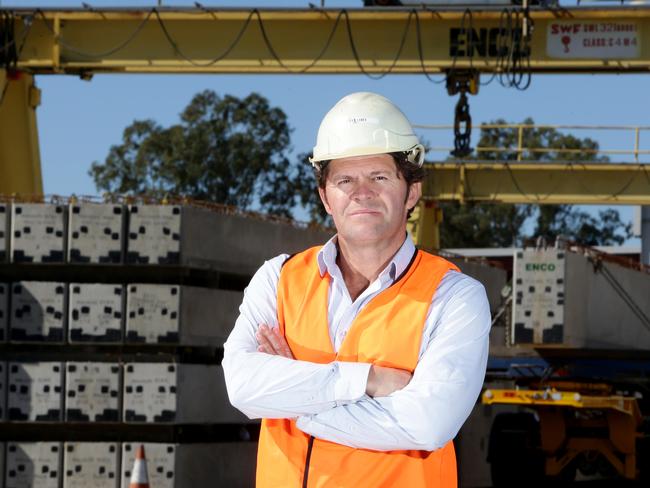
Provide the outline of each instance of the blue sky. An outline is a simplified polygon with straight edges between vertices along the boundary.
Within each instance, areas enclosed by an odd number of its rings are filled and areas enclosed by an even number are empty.
[[[89,82],[72,76],[38,76],[37,83],[42,91],[42,103],[37,112],[45,193],[65,195],[92,195],[98,193],[87,173],[92,161],[103,161],[111,145],[120,143],[123,129],[137,119],[151,118],[164,125],[176,122],[179,114],[195,93],[210,88],[221,94],[244,96],[253,91],[259,92],[285,111],[293,128],[292,145],[296,152],[311,150],[322,115],[339,99],[351,91],[374,91],[389,97],[400,106],[414,124],[450,124],[456,99],[448,96],[443,86],[431,83],[423,75],[390,75],[376,82],[361,75],[338,76],[318,75],[97,75]],[[497,82],[482,87],[479,94],[470,98],[471,113],[475,124],[501,118],[517,123],[530,115],[539,124],[650,125],[650,104],[647,97],[648,75],[535,75],[529,89],[524,92],[501,87]],[[619,135],[576,132],[577,135],[599,138],[603,149],[632,149],[632,134]],[[211,6],[306,7],[307,1],[294,1],[216,2],[205,0],[202,4]],[[80,1],[0,0],[0,6],[31,7],[80,6]],[[128,2],[89,0],[93,6],[154,6],[158,1]],[[431,143],[449,145],[453,143],[451,132],[435,136],[431,133],[421,132]],[[362,1],[327,0],[326,7],[362,7]],[[631,220],[633,213],[631,207],[619,207],[625,220]],[[164,1],[162,5],[193,5],[193,1]],[[650,130],[641,142],[644,149],[650,149]]]

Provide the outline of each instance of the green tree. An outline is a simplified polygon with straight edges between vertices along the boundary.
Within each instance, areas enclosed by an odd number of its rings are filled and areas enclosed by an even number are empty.
[[[305,211],[308,217],[311,222],[329,226],[333,226],[331,218],[324,209],[318,191],[318,184],[309,159],[311,152],[305,152],[298,156],[298,170],[294,179],[295,184],[294,188],[300,205]]]
[[[597,218],[572,205],[526,205],[469,203],[464,205],[454,202],[442,204],[444,219],[441,229],[441,239],[443,247],[508,247],[521,244],[525,239],[542,236],[550,243],[559,235],[589,245],[620,244],[631,235],[631,224],[622,222],[618,211],[611,209],[600,211]],[[524,150],[522,160],[547,162],[559,160],[602,162],[608,161],[607,157],[597,154],[598,143],[590,138],[578,138],[551,128],[534,128],[524,130],[522,146],[526,148],[544,148],[544,151]],[[486,151],[473,158],[479,160],[517,161],[517,130],[489,127],[482,130],[478,146],[502,148],[510,151]],[[525,223],[532,219],[534,229],[531,235],[524,235]],[[528,118],[522,124],[533,125],[533,120]],[[504,120],[499,119],[493,125],[507,124]]]
[[[255,93],[241,99],[228,95],[221,97],[210,89],[196,94],[180,115],[180,123],[165,128],[151,120],[136,120],[124,130],[121,144],[112,146],[104,162],[94,162],[89,173],[100,191],[161,197],[165,195],[177,195],[286,216],[291,216],[292,210],[301,200],[296,189],[305,184],[306,176],[305,169],[289,158],[290,130],[285,113],[279,108],[270,106],[265,98]]]

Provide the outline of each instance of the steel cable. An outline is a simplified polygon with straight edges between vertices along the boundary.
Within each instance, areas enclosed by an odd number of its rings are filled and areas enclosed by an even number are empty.
[[[424,62],[424,58],[422,44],[422,36],[421,31],[420,20],[418,11],[414,10],[416,19],[416,39],[417,43],[418,55],[420,63],[422,70],[422,72],[429,81],[435,84],[440,84],[446,82],[446,76],[443,75],[442,79],[438,80],[431,77],[427,71]]]
[[[0,66],[5,69],[14,69],[16,65],[18,56],[17,51],[17,42],[15,36],[15,18],[12,12],[0,11]]]
[[[304,73],[310,69],[320,60],[327,50],[331,43],[340,21],[345,11],[339,11],[333,27],[324,46],[321,50],[317,57],[316,57],[306,66],[298,70],[293,70],[284,64],[275,51],[266,32],[260,13],[255,8],[261,32],[265,43],[269,51],[280,65],[287,71],[290,73]],[[346,20],[347,18],[347,12],[346,15]]]
[[[241,29],[230,44],[223,52],[204,63],[196,62],[181,49],[169,30],[158,9],[153,8],[130,35],[116,46],[105,51],[96,53],[92,53],[79,49],[65,41],[62,35],[56,37],[57,42],[68,51],[88,59],[105,57],[116,53],[128,46],[140,33],[150,18],[154,15],[167,41],[177,55],[193,66],[203,68],[211,66],[228,56],[239,43],[250,24],[253,17],[257,20],[265,45],[276,62],[286,71],[290,73],[304,73],[317,64],[328,50],[339,25],[341,18],[345,17],[347,34],[351,49],[357,65],[363,74],[373,79],[380,79],[393,71],[403,51],[413,16],[418,14],[413,10],[409,12],[396,55],[388,68],[378,75],[371,73],[364,67],[355,42],[350,19],[347,10],[343,9],[339,12],[323,47],[308,65],[296,70],[286,65],[278,54],[270,39],[260,12],[258,9],[251,10]],[[44,22],[47,29],[55,36],[55,33],[41,9],[36,9],[36,13]],[[420,60],[424,68],[424,62],[421,47],[420,33],[418,31],[418,40]],[[428,75],[423,68],[423,72]]]
[[[324,55],[331,44],[341,19],[344,15],[346,22],[346,30],[351,50],[360,71],[370,79],[380,79],[393,71],[402,54],[413,17],[415,17],[417,51],[422,72],[429,81],[440,84],[445,80],[434,80],[427,71],[424,61],[421,24],[418,11],[412,8],[409,12],[396,54],[389,67],[379,74],[370,73],[362,62],[354,36],[348,11],[344,9],[340,10],[324,45],[318,55],[306,66],[298,70],[292,69],[283,62],[270,39],[260,12],[256,9],[251,10],[241,29],[224,52],[214,57],[205,63],[199,63],[183,52],[169,30],[158,9],[153,8],[127,38],[114,47],[101,52],[92,53],[78,48],[66,41],[62,35],[56,36],[56,41],[68,51],[85,58],[100,58],[110,56],[124,49],[138,36],[152,16],[156,16],[157,21],[174,52],[187,62],[196,67],[208,67],[227,57],[240,42],[254,15],[259,24],[264,43],[275,61],[289,73],[304,73],[313,67]],[[507,43],[508,39],[519,39],[513,32],[511,12],[505,9],[501,21],[502,26],[505,18],[507,26],[506,35],[499,36],[497,67],[502,71],[500,79],[504,86],[514,86],[520,89],[526,89],[530,82],[530,57],[526,56],[525,61],[527,69],[521,69],[519,55],[514,48],[517,43]],[[468,32],[470,69],[473,69],[473,20],[471,10],[466,8],[461,19],[461,30]],[[35,14],[40,17],[51,34],[56,34],[41,9],[36,9]],[[452,62],[451,73],[456,69],[457,53],[455,53]],[[522,86],[521,77],[528,76],[527,83]],[[489,81],[480,84],[488,85],[497,74],[493,73]],[[503,56],[504,46],[508,44],[507,56]],[[9,46],[5,43],[1,49],[8,50]],[[208,8],[203,10],[211,12]],[[466,24],[470,29],[465,29]]]
[[[41,9],[36,9],[35,13],[42,19],[45,26],[59,44],[67,50],[79,56],[91,59],[96,58],[108,57],[120,51],[129,45],[137,37],[151,17],[155,9],[150,10],[147,15],[131,34],[127,37],[125,41],[121,42],[116,46],[105,51],[96,53],[90,53],[79,49],[65,42],[62,35],[57,36],[53,28],[50,26],[48,21]]]
[[[470,70],[472,69],[473,47],[472,43],[473,37],[472,18],[472,14],[470,8],[466,8],[461,18],[460,28],[460,32],[463,32],[467,34],[467,43],[468,45],[467,54],[469,58]],[[458,49],[454,49],[454,54],[452,58],[452,63],[450,68],[447,74],[447,78],[454,75],[456,69],[456,65],[458,57]],[[467,16],[469,19],[469,35],[467,30],[465,26]]]
[[[15,53],[15,48],[17,44],[14,33],[14,15],[10,12],[4,11],[0,11],[0,63],[4,62],[5,56],[11,58]],[[1,55],[4,51],[8,51],[8,55]]]
[[[637,174],[633,173],[629,180],[622,185],[618,190],[606,195],[607,199],[615,199],[631,186],[634,182]],[[642,172],[645,176],[650,185],[650,176],[648,173],[647,168],[648,164],[638,164],[637,168],[637,172]],[[577,180],[581,188],[588,194],[595,194],[579,177]],[[574,166],[580,166],[584,167],[588,162],[569,162],[567,165],[572,172],[574,171]],[[595,165],[599,163],[591,163]]]
[[[546,200],[551,196],[555,194],[555,191],[552,191],[542,197],[536,193],[534,199],[530,193],[523,191],[513,173],[509,163],[505,162],[504,164],[511,179],[515,187],[520,194],[527,199],[533,203],[537,203],[542,202]]]
[[[627,182],[617,191],[613,193],[608,198],[615,199],[631,186],[634,181],[636,176],[633,174]],[[641,164],[639,168],[640,170],[641,168]],[[647,176],[647,171],[646,173],[646,178]]]
[[[391,65],[384,71],[378,74],[374,74],[366,71],[366,70],[363,66],[355,45],[352,33],[351,22],[347,10],[343,9],[344,14],[346,18],[346,26],[351,49],[357,64],[362,73],[371,79],[376,80],[384,78],[387,74],[391,73],[400,57],[407,37],[409,28],[413,14],[413,10],[409,11],[409,12],[400,44],[395,57]]]
[[[530,85],[533,78],[530,69],[530,32],[524,33],[524,26],[532,30],[533,24],[527,9],[522,12],[518,10],[503,9],[499,19],[499,34],[496,47],[497,55],[496,65],[499,83],[503,86],[508,88],[513,87],[524,92]]]
[[[158,10],[155,8],[151,10],[155,15],[158,23],[166,39],[176,54],[177,54],[185,61],[196,67],[208,67],[213,65],[227,56],[239,43],[248,27],[256,9],[250,12],[238,34],[235,37],[234,41],[228,46],[224,52],[216,56],[206,63],[198,63],[188,56],[179,48],[177,43],[173,38],[162,19]]]
[[[33,23],[30,18],[25,21],[26,28],[25,28],[17,50],[15,48],[17,42],[14,36],[14,30],[15,18],[12,13],[2,12],[2,22],[0,32],[3,38],[3,45],[6,45],[4,41],[9,39],[7,43],[13,45],[14,49],[7,48],[8,54],[0,58],[0,69],[4,69],[8,71],[16,70],[18,61],[26,43],[27,38],[31,30]],[[0,106],[2,106],[9,87],[10,81],[9,77],[7,76],[5,83],[0,94]],[[6,25],[10,26],[5,28]]]

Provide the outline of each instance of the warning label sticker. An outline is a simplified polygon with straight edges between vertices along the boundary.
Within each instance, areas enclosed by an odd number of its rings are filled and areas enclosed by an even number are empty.
[[[555,58],[611,59],[621,59],[638,58],[640,45],[639,32],[639,27],[636,22],[612,22],[608,21],[594,22],[568,21],[556,21],[549,24],[547,35],[547,56]]]

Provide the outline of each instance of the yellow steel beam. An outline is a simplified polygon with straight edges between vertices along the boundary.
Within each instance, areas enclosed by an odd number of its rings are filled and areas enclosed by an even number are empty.
[[[15,10],[17,46],[21,47],[18,67],[36,73],[157,72],[270,73],[304,72],[311,73],[420,73],[424,70],[435,73],[451,69],[473,68],[487,73],[504,71],[504,63],[496,58],[501,46],[510,46],[521,34],[517,23],[509,24],[500,10],[483,8],[468,15],[462,10],[397,9],[311,10],[190,10],[156,9],[64,10]],[[650,68],[650,7],[606,8],[576,8],[530,10],[534,28],[529,46],[531,72],[647,72]]]
[[[439,225],[442,223],[443,217],[442,209],[438,208],[435,202],[430,200],[422,200],[414,209],[407,223],[407,229],[412,236],[416,244],[420,249],[431,252],[437,252],[440,248],[440,234]]]
[[[29,195],[39,195],[43,193],[41,174],[39,150],[35,108],[40,104],[40,91],[34,85],[33,76],[25,73],[9,76],[4,70],[0,69],[0,194],[6,194],[17,193]]]
[[[581,204],[607,204],[650,205],[650,164],[605,163],[583,164],[574,162],[560,163],[439,163],[428,165],[428,171],[423,186],[424,199],[487,202],[556,204],[560,203]]]

